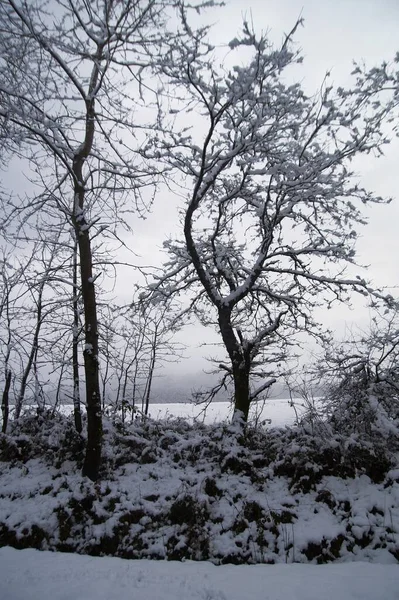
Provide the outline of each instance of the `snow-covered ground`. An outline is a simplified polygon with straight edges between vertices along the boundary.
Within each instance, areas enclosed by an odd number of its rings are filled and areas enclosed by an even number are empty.
[[[397,600],[399,596],[399,566],[361,563],[321,565],[269,565],[217,566],[204,562],[132,561],[107,557],[99,558],[63,553],[40,552],[36,550],[17,550],[8,547],[0,549],[0,587],[2,600],[244,600]]]
[[[395,457],[375,456],[370,448],[335,437],[317,437],[300,429],[248,429],[245,439],[237,438],[236,432],[226,425],[190,425],[182,420],[135,422],[126,429],[105,420],[103,462],[101,481],[94,483],[81,476],[82,442],[74,430],[72,421],[58,415],[52,419],[28,418],[20,424],[20,434],[2,438],[0,470],[0,545],[130,558],[211,561],[217,564],[339,562],[365,561],[394,564],[399,558],[399,471]]]
[[[0,594],[0,600],[253,600],[399,600],[399,475],[397,446],[373,454],[373,447],[354,436],[348,439],[326,429],[318,430],[305,425],[274,430],[271,426],[292,423],[296,413],[286,400],[270,400],[258,420],[267,422],[265,427],[248,429],[245,439],[223,421],[229,417],[227,403],[214,404],[201,424],[200,407],[184,404],[151,406],[153,419],[138,421],[126,426],[104,419],[104,461],[101,481],[94,483],[81,476],[82,441],[74,430],[72,420],[61,415],[27,415],[14,435],[0,437],[0,547]],[[188,416],[187,421],[163,416]]]
[[[191,422],[197,421],[201,423],[210,424],[218,423],[231,420],[232,414],[232,404],[229,402],[214,402],[207,406],[190,402],[176,402],[174,403],[151,403],[149,409],[149,416],[154,419],[158,420],[168,418],[172,418],[181,417]],[[250,421],[265,422],[274,427],[282,427],[286,425],[290,426],[302,415],[305,409],[302,399],[297,398],[292,400],[277,398],[279,399],[271,398],[264,402],[254,403],[250,410]],[[66,415],[72,414],[74,407],[70,404],[66,404],[59,407],[57,410]],[[35,410],[35,406],[26,406],[24,410],[28,411]],[[10,419],[12,419],[13,409],[11,406],[11,414]],[[127,420],[130,421],[130,413],[128,413]],[[0,425],[2,422],[2,417],[0,413]],[[83,405],[81,410],[85,411]],[[112,408],[109,413],[113,413]]]
[[[155,419],[163,419],[169,417],[182,417],[191,420],[196,420],[209,424],[230,420],[232,413],[232,405],[228,402],[215,402],[206,407],[188,402],[185,403],[151,404],[149,412],[150,416]],[[250,420],[255,419],[259,421],[269,421],[272,426],[279,427],[287,425],[292,425],[295,421],[297,414],[300,415],[304,409],[299,399],[294,399],[295,407],[295,411],[289,399],[268,399],[264,403],[254,404],[250,412]]]

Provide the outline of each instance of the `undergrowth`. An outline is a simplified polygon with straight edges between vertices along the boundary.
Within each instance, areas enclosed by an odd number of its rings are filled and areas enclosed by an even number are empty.
[[[85,440],[76,433],[69,418],[58,415],[26,416],[9,434],[0,436],[0,545],[6,545],[132,558],[211,560],[216,563],[327,562],[338,560],[375,560],[382,553],[386,559],[399,560],[398,528],[399,474],[396,451],[381,443],[374,444],[355,435],[345,436],[332,431],[321,435],[304,426],[281,429],[248,428],[241,436],[225,425],[190,424],[181,419],[162,421],[147,420],[126,426],[119,422],[106,422],[104,428],[104,448],[101,481],[95,484],[80,475]]]

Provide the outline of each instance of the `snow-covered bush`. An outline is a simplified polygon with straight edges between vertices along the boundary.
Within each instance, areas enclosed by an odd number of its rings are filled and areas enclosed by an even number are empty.
[[[19,461],[25,462],[38,457],[45,458],[50,464],[59,465],[66,460],[72,460],[81,465],[84,449],[84,439],[75,429],[72,417],[67,417],[51,410],[38,413],[35,409],[30,412],[28,411],[16,422],[11,422],[9,434],[0,434],[0,462]]]
[[[323,384],[324,392],[318,403],[318,415],[321,419],[320,427],[324,428],[323,436],[328,431],[386,447],[393,451],[399,449],[399,324],[397,311],[388,311],[383,315],[378,314],[373,319],[369,333],[355,336],[339,345],[330,345],[326,348],[323,356],[316,367],[317,382]],[[305,417],[305,421],[314,423],[314,405]]]
[[[305,425],[282,429],[248,428],[243,436],[228,425],[191,425],[183,420],[145,421],[126,424],[104,422],[104,462],[101,481],[94,483],[80,474],[83,451],[76,461],[73,444],[80,440],[69,435],[74,431],[72,420],[56,414],[52,419],[21,418],[22,432],[0,436],[0,546],[5,545],[131,558],[210,560],[215,563],[326,562],[337,560],[375,560],[394,561],[399,555],[398,536],[399,530],[399,464],[397,455],[358,438],[331,433],[323,437]]]

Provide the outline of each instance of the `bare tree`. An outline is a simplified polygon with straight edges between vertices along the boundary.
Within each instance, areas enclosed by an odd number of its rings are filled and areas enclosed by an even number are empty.
[[[3,356],[4,370],[4,386],[1,405],[3,421],[2,426],[2,432],[6,434],[9,416],[9,395],[13,373],[11,368],[12,342],[13,337],[12,318],[13,290],[18,285],[22,275],[22,269],[13,270],[9,262],[10,258],[9,253],[3,252],[3,256],[1,260],[1,289],[0,312],[1,343]]]
[[[108,406],[115,415],[120,413],[124,423],[127,412],[136,413],[140,404],[142,414],[148,415],[154,378],[165,364],[179,360],[183,355],[184,345],[173,338],[181,325],[176,304],[171,302],[159,302],[155,304],[145,299],[146,293],[141,294],[137,293],[135,300],[128,306],[121,307],[113,306],[107,307],[109,313],[108,322],[103,318],[103,327],[100,331],[100,344],[103,348],[101,365],[102,369],[103,395],[109,398]]]
[[[170,258],[163,273],[157,274],[153,292],[166,296],[191,292],[190,310],[195,310],[205,324],[217,324],[230,363],[221,365],[234,381],[235,421],[246,421],[251,401],[274,382],[267,360],[267,351],[276,346],[283,355],[287,344],[295,342],[295,334],[304,331],[318,336],[322,331],[314,320],[313,309],[323,303],[327,308],[334,300],[347,301],[352,290],[367,296],[371,291],[366,281],[358,277],[345,275],[345,266],[355,264],[356,227],[366,222],[360,208],[367,203],[384,201],[358,185],[349,164],[355,156],[379,150],[387,142],[382,125],[396,102],[390,98],[377,103],[367,90],[355,83],[354,94],[330,86],[328,75],[316,96],[308,97],[298,83],[290,84],[286,69],[303,61],[292,42],[298,22],[279,48],[274,48],[265,35],[257,36],[245,22],[242,35],[230,43],[231,52],[252,51],[252,57],[247,64],[226,70],[217,68],[217,59],[191,52],[182,44],[165,57],[164,71],[184,93],[184,106],[196,114],[198,125],[182,145],[171,132],[169,143],[169,163],[178,173],[187,200],[182,215],[182,238],[165,242]],[[254,386],[255,375],[262,380]]]
[[[34,398],[44,401],[44,392],[41,373],[43,365],[52,363],[53,351],[62,338],[64,333],[59,326],[59,316],[69,300],[69,294],[62,283],[65,279],[65,265],[63,265],[63,249],[44,235],[44,240],[31,245],[27,254],[23,253],[16,247],[5,251],[1,266],[0,301],[0,329],[1,349],[4,363],[5,391],[3,396],[4,404],[10,399],[15,405],[14,417],[19,419],[28,390]],[[9,373],[13,375],[14,390],[11,394]],[[32,404],[31,396],[28,404]]]
[[[146,301],[142,298],[139,302],[135,312],[139,311],[142,317],[142,325],[147,355],[147,366],[145,376],[145,384],[142,399],[142,411],[144,415],[148,416],[152,387],[154,378],[157,367],[162,367],[167,363],[175,362],[182,358],[184,349],[184,344],[175,342],[174,337],[181,327],[182,323],[177,310],[177,306],[170,302],[154,303]]]
[[[119,320],[113,323],[113,327],[117,334],[119,343],[117,343],[118,352],[114,362],[114,370],[116,382],[116,388],[114,409],[115,413],[121,411],[122,422],[125,422],[126,414],[129,410],[133,419],[141,387],[140,383],[147,364],[146,335],[144,324],[140,314],[135,314],[134,311],[130,311],[125,309],[119,309]]]
[[[10,219],[19,214],[25,231],[29,219],[37,219],[37,214],[53,217],[55,212],[72,225],[79,252],[80,290],[84,314],[84,363],[88,433],[83,473],[93,480],[98,477],[101,455],[102,424],[99,373],[98,317],[93,257],[93,237],[113,235],[124,220],[124,211],[146,209],[143,187],[155,185],[160,166],[143,161],[149,131],[155,129],[159,113],[150,111],[151,102],[157,107],[156,93],[142,80],[145,68],[155,69],[160,57],[167,53],[169,46],[191,36],[177,28],[175,23],[168,29],[167,22],[181,4],[172,0],[67,0],[61,3],[36,0],[0,0],[0,19],[2,61],[0,68],[0,121],[1,149],[6,153],[12,151],[29,160],[34,172],[36,189],[26,202],[10,202],[7,213]]]
[[[29,351],[26,347],[27,359],[23,371],[20,385],[20,389],[16,399],[15,410],[15,419],[19,419],[23,405],[29,377],[33,367],[35,374],[35,383],[37,383],[37,360],[39,349],[39,344],[40,334],[43,323],[54,311],[54,303],[51,301],[47,304],[45,300],[46,287],[50,278],[49,274],[52,268],[52,264],[54,259],[54,254],[52,251],[49,258],[43,257],[43,269],[37,281],[28,281],[25,274],[25,281],[27,293],[31,296],[34,307],[33,314],[35,315],[31,340],[29,344]],[[36,278],[39,273],[35,272]]]

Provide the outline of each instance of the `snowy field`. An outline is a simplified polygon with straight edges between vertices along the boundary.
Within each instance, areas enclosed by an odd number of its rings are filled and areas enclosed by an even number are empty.
[[[186,418],[191,421],[196,420],[209,424],[225,421],[230,419],[232,415],[232,405],[228,402],[214,402],[205,408],[203,405],[196,405],[192,403],[183,403],[151,404],[149,412],[150,416],[155,419],[162,419],[166,417],[181,417]],[[304,410],[299,399],[294,399],[295,411],[289,399],[269,399],[264,403],[256,404],[251,408],[250,415],[250,419],[258,419],[260,422],[265,421],[269,421],[272,426],[278,427],[293,424],[296,418],[296,411],[299,416]]]
[[[197,405],[192,402],[177,402],[175,403],[151,403],[149,409],[149,416],[155,420],[180,417],[186,419],[190,422],[199,421],[200,423],[213,424],[231,420],[233,411],[231,402],[214,402],[207,406],[203,405]],[[281,427],[293,425],[296,420],[304,411],[304,407],[300,399],[269,399],[264,402],[258,404],[254,403],[250,410],[249,421],[255,420],[259,423],[264,422],[274,427]],[[57,409],[64,414],[72,414],[73,410],[73,405],[62,405]],[[34,410],[34,406],[26,406],[25,409],[29,411]],[[10,419],[13,419],[13,407],[10,407]],[[130,421],[130,412],[127,416],[127,421]],[[2,418],[0,413],[0,425],[2,422]],[[51,405],[45,408],[51,409]]]
[[[244,600],[397,600],[399,596],[399,566],[361,563],[320,565],[283,565],[217,566],[204,562],[129,561],[115,558],[96,558],[64,553],[41,552],[34,550],[15,550],[11,548],[0,548],[0,595],[3,600]]]

